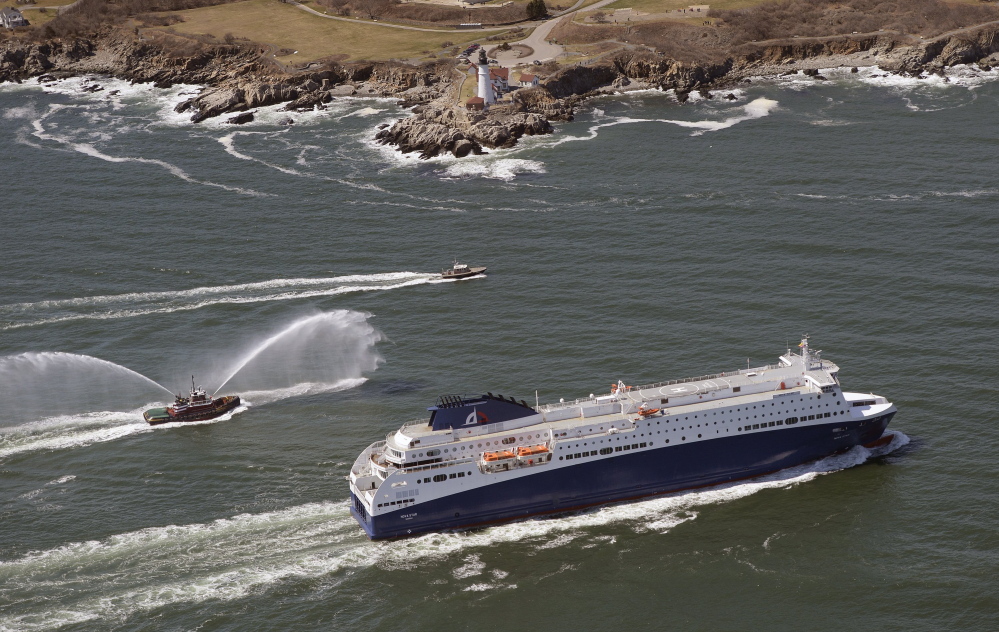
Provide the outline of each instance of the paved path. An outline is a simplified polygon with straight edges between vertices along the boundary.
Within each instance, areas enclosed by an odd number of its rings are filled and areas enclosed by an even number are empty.
[[[523,40],[510,43],[525,45],[533,49],[534,53],[528,56],[504,61],[500,60],[501,65],[508,66],[530,64],[537,60],[541,62],[552,60],[556,58],[564,52],[564,48],[560,45],[549,42],[549,35],[556,25],[564,19],[572,20],[572,14],[576,13],[585,0],[578,0],[572,7],[537,26],[531,34]],[[602,0],[586,7],[586,10],[595,10],[610,4],[618,0]]]

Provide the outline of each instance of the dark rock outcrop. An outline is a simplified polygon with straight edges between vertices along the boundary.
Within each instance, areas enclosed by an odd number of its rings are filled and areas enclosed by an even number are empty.
[[[210,45],[162,32],[147,31],[140,37],[131,31],[109,29],[91,36],[52,40],[41,44],[20,40],[8,40],[0,44],[0,81],[19,81],[31,77],[47,80],[63,76],[87,74],[106,75],[165,88],[180,83],[205,85],[198,95],[178,105],[177,112],[190,112],[194,123],[216,116],[286,102],[289,110],[321,108],[337,94],[354,94],[363,83],[367,94],[402,94],[412,103],[428,102],[443,95],[449,86],[451,64],[446,62],[415,66],[389,63],[321,64],[318,70],[287,72],[277,67],[256,48],[224,44]]]
[[[458,157],[483,153],[483,148],[508,148],[514,146],[519,138],[525,135],[547,134],[552,132],[551,125],[545,117],[534,113],[502,111],[498,108],[488,113],[469,112],[460,108],[434,104],[427,106],[419,113],[397,122],[389,128],[379,131],[376,135],[377,142],[396,146],[403,153],[420,152],[420,157],[426,159],[446,153],[450,153]]]

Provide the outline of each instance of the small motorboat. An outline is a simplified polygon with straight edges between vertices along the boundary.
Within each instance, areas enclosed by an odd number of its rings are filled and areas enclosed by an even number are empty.
[[[455,260],[451,268],[442,270],[442,279],[457,279],[466,278],[484,273],[488,269],[485,267],[471,267],[466,264],[462,264]]]
[[[189,398],[178,394],[172,407],[153,408],[143,412],[144,419],[151,425],[157,425],[175,422],[191,422],[208,420],[216,418],[238,407],[241,402],[239,396],[225,396],[218,398],[210,397],[202,387],[196,387],[192,375],[192,387]]]

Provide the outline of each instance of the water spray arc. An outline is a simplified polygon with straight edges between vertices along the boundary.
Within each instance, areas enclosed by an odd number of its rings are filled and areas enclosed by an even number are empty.
[[[11,370],[22,372],[30,368],[42,371],[61,365],[68,368],[78,364],[82,368],[88,368],[99,367],[109,369],[131,377],[135,377],[172,395],[171,391],[159,383],[144,375],[121,365],[92,356],[62,352],[27,352],[0,358],[0,376]]]
[[[351,324],[365,320],[368,316],[357,312],[339,311],[325,312],[302,318],[292,323],[282,330],[266,339],[241,358],[214,392],[213,396],[217,393],[251,362],[261,354],[279,342],[308,327],[319,324],[327,324],[342,329]],[[378,340],[381,336],[376,336],[374,341]]]

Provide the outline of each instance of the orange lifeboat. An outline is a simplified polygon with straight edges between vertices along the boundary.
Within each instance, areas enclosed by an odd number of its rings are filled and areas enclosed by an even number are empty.
[[[644,408],[644,406],[639,408],[638,413],[639,414],[644,417],[653,415],[660,412],[660,408]]]
[[[514,453],[508,450],[502,450],[504,451],[492,452],[484,452],[483,457],[484,461],[489,462],[493,462],[501,460],[513,458],[515,457]]]
[[[529,446],[521,446],[517,448],[517,453],[519,457],[531,456],[548,453],[549,449],[546,445],[542,444],[541,445]]]

